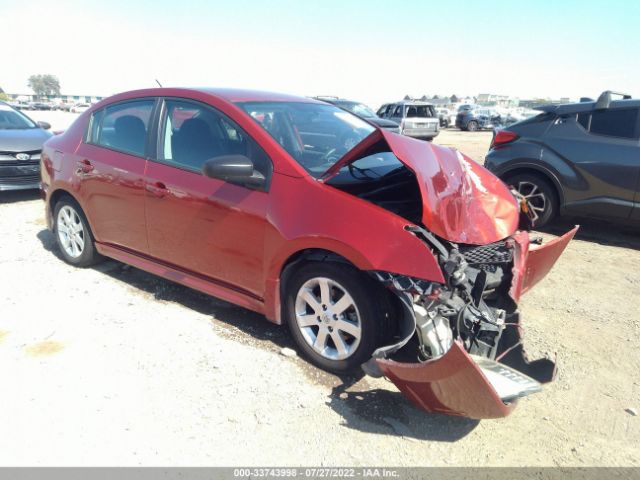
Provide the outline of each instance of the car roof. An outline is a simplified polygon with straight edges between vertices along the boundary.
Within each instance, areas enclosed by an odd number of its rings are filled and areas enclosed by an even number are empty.
[[[307,97],[291,95],[273,92],[245,89],[221,88],[197,87],[165,87],[163,88],[153,88],[129,91],[120,93],[106,99],[106,103],[111,103],[115,100],[122,100],[147,96],[179,96],[191,93],[202,93],[206,95],[210,95],[231,103],[244,102],[288,102],[311,103],[323,103]]]
[[[585,101],[583,102],[555,105],[543,105],[533,109],[550,113],[554,113],[558,115],[565,115],[577,113],[589,112],[595,110],[597,102],[595,101]],[[626,99],[622,100],[613,100],[608,107],[608,109],[628,108],[640,107],[640,99]]]

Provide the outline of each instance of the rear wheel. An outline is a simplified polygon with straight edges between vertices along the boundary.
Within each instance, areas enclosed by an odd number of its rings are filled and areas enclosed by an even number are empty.
[[[472,120],[468,122],[467,126],[467,130],[473,132],[478,131],[479,129],[479,125],[477,121],[473,120]]]
[[[374,351],[388,335],[389,308],[384,300],[387,293],[372,279],[350,265],[331,262],[312,262],[303,265],[294,272],[287,283],[284,297],[285,303],[286,320],[293,337],[303,354],[315,365],[330,372],[341,374],[357,371],[371,356]]]
[[[558,207],[558,199],[557,194],[550,182],[539,175],[532,173],[521,173],[506,178],[504,182],[514,187],[527,201],[532,213],[534,218],[533,227],[543,227],[553,220],[557,213]]]
[[[92,265],[98,261],[100,257],[95,248],[94,239],[85,216],[78,204],[74,200],[69,197],[64,197],[56,203],[54,211],[54,234],[61,253],[65,261],[70,264],[79,267],[86,267]]]

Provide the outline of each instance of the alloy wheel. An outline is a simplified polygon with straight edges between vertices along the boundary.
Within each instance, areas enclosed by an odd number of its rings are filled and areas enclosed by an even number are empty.
[[[362,325],[361,318],[354,300],[345,288],[333,280],[325,277],[315,277],[305,282],[298,291],[295,302],[295,313],[297,326],[307,344],[318,354],[324,358],[332,360],[343,360],[351,356],[357,349],[362,336]]]
[[[544,213],[549,203],[548,199],[539,187],[539,186],[534,183],[525,181],[518,182],[517,190],[527,203],[528,207],[533,214],[533,221],[536,222]]]
[[[70,205],[65,205],[58,213],[56,226],[59,239],[61,245],[67,254],[72,258],[77,258],[81,256],[84,250],[85,244],[85,232],[82,221],[78,213]]]

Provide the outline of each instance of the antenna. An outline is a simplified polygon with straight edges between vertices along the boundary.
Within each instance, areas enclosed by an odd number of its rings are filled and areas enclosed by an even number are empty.
[[[155,78],[155,82],[162,88],[162,86],[160,82],[156,79]]]

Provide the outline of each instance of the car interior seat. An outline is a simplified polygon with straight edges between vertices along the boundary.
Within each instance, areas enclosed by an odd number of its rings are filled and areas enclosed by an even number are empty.
[[[130,115],[126,115],[116,119],[114,123],[114,133],[109,142],[114,147],[130,152],[142,155],[145,149],[146,128],[142,120],[136,116]]]

